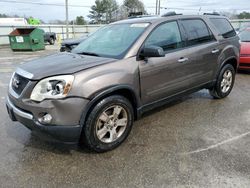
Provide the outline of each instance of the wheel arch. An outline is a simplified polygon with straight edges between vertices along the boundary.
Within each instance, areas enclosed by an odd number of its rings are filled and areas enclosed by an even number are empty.
[[[80,125],[83,125],[85,122],[89,114],[96,104],[101,100],[107,97],[114,95],[120,95],[126,98],[130,101],[133,108],[134,114],[134,118],[136,119],[138,118],[138,114],[137,110],[139,103],[139,98],[136,94],[132,88],[126,85],[121,85],[123,86],[114,86],[104,89],[103,90],[96,93],[91,96],[90,97],[90,101],[86,108],[84,110],[81,117],[80,121]]]
[[[232,56],[226,59],[221,63],[219,68],[216,74],[215,80],[216,78],[216,81],[218,77],[220,73],[220,72],[225,65],[230,64],[234,67],[235,71],[236,72],[238,68],[239,63],[238,65],[238,59],[234,56]]]
[[[230,57],[225,60],[223,62],[221,66],[221,68],[225,66],[227,64],[231,64],[234,68],[236,72],[238,68],[238,61],[236,57]]]
[[[50,38],[54,38],[52,39],[56,40],[56,36],[55,35],[51,35]]]

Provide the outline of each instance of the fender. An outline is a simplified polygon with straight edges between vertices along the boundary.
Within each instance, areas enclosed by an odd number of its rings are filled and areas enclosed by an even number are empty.
[[[125,90],[129,90],[132,93],[133,97],[133,103],[135,104],[131,104],[135,107],[135,113],[136,118],[137,116],[138,111],[137,113],[138,104],[140,104],[140,102],[139,97],[129,85],[114,85],[116,86],[111,86],[107,88],[105,88],[101,91],[98,92],[94,94],[90,97],[90,101],[82,113],[82,115],[80,121],[80,126],[82,127],[84,124],[87,116],[90,110],[96,102],[108,95],[117,91],[125,89]]]
[[[237,57],[236,56],[232,56],[228,58],[223,61],[220,66],[220,69],[225,65],[227,61],[234,59],[237,61],[237,69],[239,65],[238,61],[239,62]]]
[[[217,70],[214,75],[214,79],[213,82],[216,82],[218,76],[220,72],[220,71],[222,68],[226,63],[226,62],[231,60],[234,59],[237,61],[237,69],[239,65],[239,57],[238,59],[239,54],[238,50],[232,45],[227,45],[222,51],[218,57],[218,61],[219,65]],[[230,53],[230,57],[229,55]],[[228,58],[225,58],[226,57]]]

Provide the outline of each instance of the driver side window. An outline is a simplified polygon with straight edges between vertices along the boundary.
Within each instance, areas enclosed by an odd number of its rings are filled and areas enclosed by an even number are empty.
[[[183,42],[181,37],[178,25],[176,21],[171,21],[173,22],[168,22],[161,25],[156,28],[145,41],[145,47],[152,46],[152,45],[161,47],[165,51],[167,51],[177,49],[182,47],[183,46]]]

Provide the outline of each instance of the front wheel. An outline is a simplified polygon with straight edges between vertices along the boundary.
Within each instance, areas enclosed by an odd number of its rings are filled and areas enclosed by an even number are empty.
[[[121,144],[125,140],[129,134],[132,127],[134,117],[133,113],[133,109],[131,104],[128,99],[122,96],[118,95],[113,95],[115,96],[110,96],[99,101],[96,105],[91,111],[83,128],[82,133],[81,142],[90,149],[99,152],[103,152],[111,150],[115,148]]]
[[[229,95],[233,87],[235,79],[235,71],[234,67],[230,64],[226,64],[221,70],[218,77],[216,82],[214,86],[214,87],[209,90],[211,96],[212,96],[217,99],[225,98],[225,97]]]
[[[50,37],[49,42],[50,45],[54,45],[55,41],[54,38]]]

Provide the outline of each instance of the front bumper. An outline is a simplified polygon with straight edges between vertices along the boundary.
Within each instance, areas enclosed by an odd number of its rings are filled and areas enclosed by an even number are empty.
[[[62,52],[66,51],[66,46],[65,45],[61,45],[60,50],[60,52]]]
[[[21,123],[32,131],[44,133],[46,137],[50,137],[59,141],[66,143],[78,143],[79,141],[80,136],[81,132],[81,126],[79,125],[44,125],[38,122],[37,118],[30,112],[22,109],[14,105],[11,101],[9,97],[7,97],[6,105],[8,113],[10,117],[13,121],[17,121]]]
[[[69,52],[77,45],[70,46],[72,45],[61,45],[60,50],[60,52],[66,52],[64,51]]]

